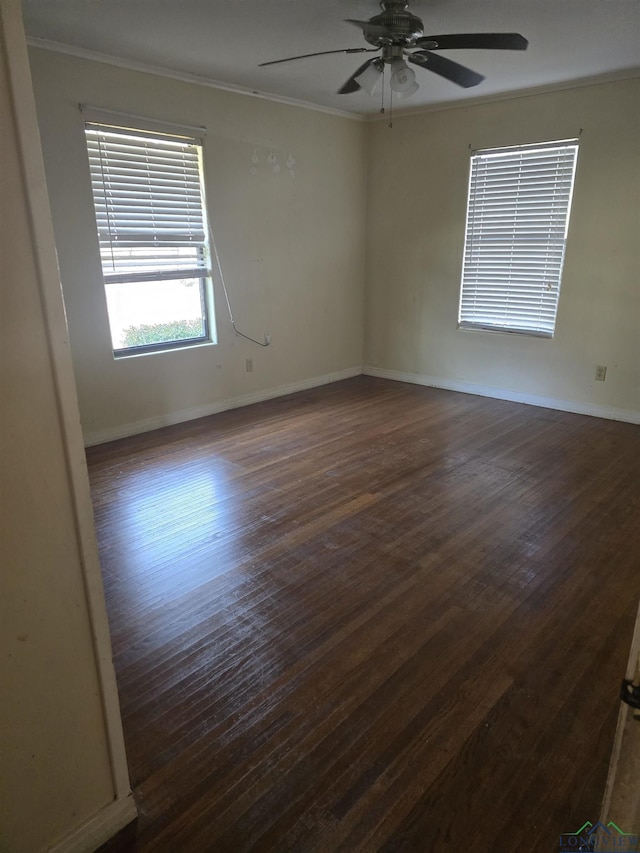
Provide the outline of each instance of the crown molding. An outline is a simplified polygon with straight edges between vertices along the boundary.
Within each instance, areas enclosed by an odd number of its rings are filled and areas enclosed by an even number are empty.
[[[366,121],[368,117],[360,114],[319,105],[313,103],[214,80],[200,75],[184,72],[110,55],[47,39],[29,36],[26,40],[30,47],[41,49],[113,66],[124,69],[189,83],[286,105],[358,121]]]
[[[413,108],[401,109],[396,109],[394,104],[394,118],[398,118],[429,113],[465,108],[498,102],[529,97],[555,92],[575,89],[633,79],[640,77],[640,67],[617,71],[593,76],[507,92],[477,97],[472,97]],[[370,114],[365,117],[368,122],[388,121],[389,115]]]
[[[388,114],[371,113],[363,114],[323,106],[299,99],[291,98],[219,81],[202,76],[114,56],[47,39],[29,36],[26,41],[29,46],[130,70],[207,87],[335,116],[368,123],[388,121]],[[639,67],[588,77],[489,95],[463,98],[452,101],[424,105],[413,108],[394,109],[394,117],[399,118],[456,109],[462,109],[470,107],[550,93],[616,82],[640,77]]]

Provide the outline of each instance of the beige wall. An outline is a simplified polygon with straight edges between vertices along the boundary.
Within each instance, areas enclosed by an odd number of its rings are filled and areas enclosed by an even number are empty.
[[[546,399],[580,410],[616,414],[640,410],[640,178],[638,155],[640,134],[639,79],[635,79],[395,119],[392,131],[381,121],[372,126],[369,141],[369,176],[365,363],[374,368],[414,375],[418,381],[537,400]],[[456,330],[465,222],[470,148],[484,148],[576,137],[583,128],[555,338],[551,340],[515,335]],[[609,367],[605,383],[593,381],[596,364]]]
[[[394,119],[392,131],[382,121],[368,124],[32,48],[31,61],[85,437],[91,442],[171,422],[360,369],[435,384],[633,419],[640,408],[640,245],[636,234],[639,202],[637,79]],[[215,285],[219,345],[119,360],[112,357],[97,247],[79,102],[206,128],[205,167],[210,211],[237,324],[254,337],[270,332],[273,346],[262,349],[233,334],[218,280]],[[573,137],[583,130],[556,334],[553,339],[456,330],[470,149]],[[296,179],[284,168],[275,176],[264,160],[272,150],[283,164],[290,152],[296,159]],[[608,366],[606,382],[594,381],[595,365]],[[254,149],[261,159],[258,176],[249,174]],[[253,359],[254,373],[245,372],[245,359]]]
[[[1,496],[0,615],[0,849],[13,853],[38,853],[64,837],[88,829],[93,840],[106,839],[105,824],[112,831],[136,813],[131,802],[112,820],[120,782],[127,800],[126,764],[116,770],[113,756],[124,757],[115,690],[92,524],[89,492],[50,220],[18,0],[0,0],[0,124],[2,128],[0,162],[0,197],[2,205],[0,288],[0,481]],[[108,684],[101,676],[106,669],[112,675]]]
[[[218,404],[362,367],[363,321],[366,125],[359,121],[118,68],[33,48],[30,57],[84,430],[89,440],[174,420],[215,409]],[[115,361],[111,351],[79,102],[189,125],[206,126],[204,161],[209,209],[238,328],[256,338],[270,332],[273,346],[262,349],[233,334],[218,281],[215,286],[219,344]],[[275,175],[264,158],[273,150],[282,167]],[[260,158],[258,176],[249,173],[254,149]],[[295,180],[284,165],[289,153],[295,158]],[[246,358],[253,359],[254,373],[245,372]]]

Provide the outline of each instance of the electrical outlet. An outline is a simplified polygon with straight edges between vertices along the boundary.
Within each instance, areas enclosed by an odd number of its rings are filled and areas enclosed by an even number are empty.
[[[253,370],[253,361],[251,358],[247,358],[246,361],[246,372],[252,372]]]
[[[595,372],[595,381],[605,381],[607,368],[606,366],[598,365]]]

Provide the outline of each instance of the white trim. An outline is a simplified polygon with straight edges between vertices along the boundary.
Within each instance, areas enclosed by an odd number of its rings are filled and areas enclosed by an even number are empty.
[[[132,794],[124,799],[114,801],[106,806],[79,827],[49,848],[47,853],[84,853],[95,850],[107,841],[137,817],[137,810]]]
[[[640,740],[637,735],[637,727],[640,720],[640,713],[631,709],[627,704],[620,702],[618,720],[602,804],[600,820],[606,823],[612,817],[616,823],[635,827],[640,816],[640,792],[634,783],[640,761]],[[635,683],[640,669],[640,607],[639,605],[625,677]],[[601,851],[606,846],[602,844],[596,848]]]
[[[362,374],[362,368],[358,366],[263,390],[250,393],[204,405],[167,413],[138,421],[109,428],[86,433],[85,442],[87,447],[96,445],[137,434],[215,414],[316,387],[354,377]]]
[[[543,397],[455,380],[448,380],[426,375],[366,366],[362,368],[355,367],[272,388],[218,401],[208,404],[175,411],[137,421],[100,430],[85,432],[85,443],[87,447],[96,445],[211,415],[357,376],[362,374],[387,379],[500,399],[580,414],[627,422],[640,424],[640,413],[635,411]]]
[[[24,32],[17,0],[7,0],[7,15],[2,5],[7,67],[22,163],[23,177],[33,239],[34,255],[47,332],[47,340],[60,426],[63,437],[67,474],[73,507],[75,525],[100,688],[115,797],[117,801],[129,797],[130,789],[115,674],[113,667],[110,639],[80,422],[76,388],[58,266],[55,242]]]
[[[394,114],[396,118],[470,107],[557,92],[577,89],[592,86],[603,85],[640,77],[640,67],[635,67],[588,77],[561,82],[553,83],[506,92],[480,96],[470,97],[411,108],[397,108],[394,103]],[[365,116],[368,122],[388,121],[388,117],[376,113]]]
[[[388,121],[388,114],[380,115],[378,108],[370,113],[357,113],[318,105],[310,102],[278,95],[210,79],[203,76],[174,70],[137,61],[114,56],[48,39],[29,36],[26,41],[29,46],[106,64],[125,69],[196,84],[279,103],[359,121],[371,122]],[[640,77],[640,66],[577,79],[482,96],[469,97],[411,108],[394,108],[394,116],[399,117],[456,109],[556,92],[621,81]]]
[[[114,56],[42,38],[28,37],[26,42],[29,46],[101,63],[129,70],[194,84],[300,108],[358,121],[367,121],[366,116],[343,110],[322,106],[309,102],[218,81],[202,76]]]
[[[453,380],[422,374],[391,370],[366,365],[362,372],[366,375],[471,394],[569,412],[636,424],[640,424],[640,411],[580,402],[563,400],[466,382],[459,380]]]

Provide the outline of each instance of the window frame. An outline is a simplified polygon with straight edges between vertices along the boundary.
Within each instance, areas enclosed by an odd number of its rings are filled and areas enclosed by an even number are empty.
[[[216,343],[210,241],[203,161],[203,139],[180,132],[161,131],[126,122],[88,118],[84,122],[86,148],[89,159],[92,196],[100,249],[100,260],[109,321],[113,359],[187,348]],[[137,284],[164,283],[181,280],[197,282],[199,293],[200,317],[203,333],[189,338],[175,338],[144,344],[116,347],[107,288],[120,283],[135,288]],[[193,238],[168,238],[162,232],[162,222],[156,225],[153,208],[162,192],[159,180],[152,178],[153,164],[146,160],[147,176],[142,168],[134,169],[141,149],[149,143],[149,160],[153,160],[153,144],[162,157],[163,147],[188,150],[192,173],[197,162],[197,179],[183,177],[184,188],[177,191],[168,211],[179,225],[184,225],[184,198],[191,192],[190,211],[195,211],[200,232]],[[129,147],[129,155],[123,154],[115,171],[119,177],[123,168],[141,173],[139,183],[130,182],[134,189],[122,193],[108,189],[108,178],[105,174],[107,159],[101,148],[101,134],[123,150]],[[143,223],[138,230],[146,249],[139,248],[143,259],[116,259],[117,250],[131,246],[136,249],[136,233],[118,244],[117,225],[119,218],[136,218]],[[172,240],[182,240],[193,260],[191,265],[179,257],[178,243]],[[173,255],[174,266],[164,266],[160,253],[154,256],[153,252],[156,247]],[[143,194],[150,213],[133,211]],[[119,213],[112,214],[115,225],[109,219],[109,206],[114,200]],[[178,182],[180,173],[169,171],[162,176]],[[144,263],[144,269],[135,269],[137,262]],[[196,184],[198,202],[193,203]],[[171,219],[168,227],[177,224]],[[105,209],[99,212],[99,204]]]
[[[458,313],[458,329],[483,331],[551,338],[555,333],[578,157],[578,138],[472,151],[470,161],[465,230]]]

